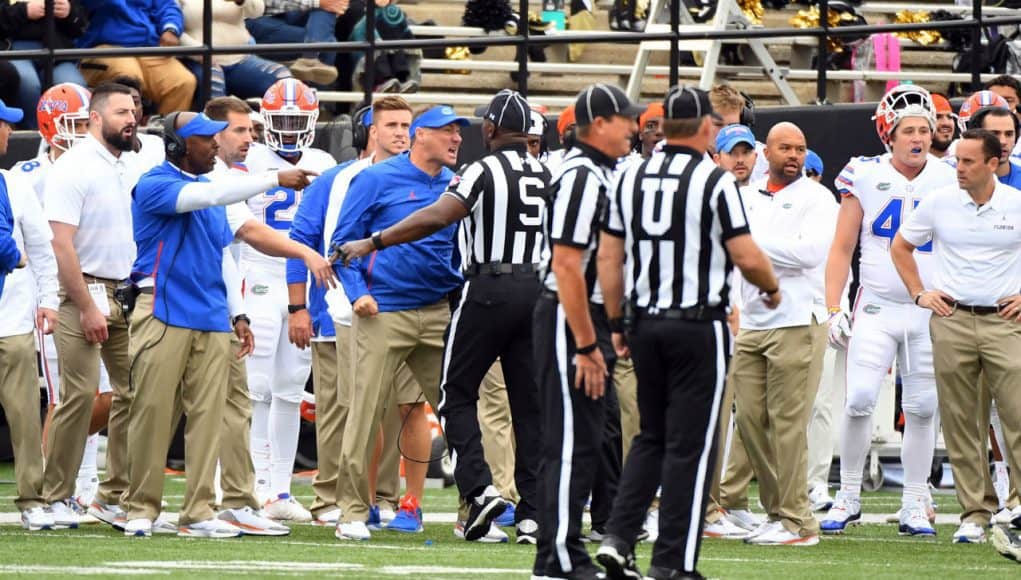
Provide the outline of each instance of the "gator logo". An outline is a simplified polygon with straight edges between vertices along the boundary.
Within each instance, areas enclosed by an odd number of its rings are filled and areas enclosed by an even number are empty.
[[[869,304],[864,306],[863,311],[864,313],[872,315],[877,314],[881,311],[881,307],[877,305]]]
[[[877,184],[877,189],[880,191],[886,191],[890,189],[891,187],[891,183],[887,182],[882,182]]]
[[[791,209],[793,206],[793,204],[789,202],[788,203],[784,203],[782,206],[783,209]]]
[[[258,285],[253,285],[252,289],[252,293],[256,295],[265,295],[269,293],[269,287],[266,285],[256,284]]]

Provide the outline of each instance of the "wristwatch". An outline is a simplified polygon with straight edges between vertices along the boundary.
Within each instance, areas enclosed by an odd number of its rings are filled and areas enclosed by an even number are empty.
[[[289,314],[293,314],[301,311],[306,309],[306,304],[289,304],[287,308]]]
[[[243,321],[251,325],[251,321],[249,317],[245,314],[240,314],[232,318],[232,327],[237,325],[238,321]]]

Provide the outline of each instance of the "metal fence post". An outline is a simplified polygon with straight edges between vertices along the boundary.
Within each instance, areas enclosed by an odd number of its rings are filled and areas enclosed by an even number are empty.
[[[202,73],[202,80],[199,95],[199,101],[203,106],[211,99],[212,49],[212,0],[203,0],[203,19],[202,24],[203,46],[202,61],[201,65]]]
[[[520,0],[519,5],[518,35],[523,38],[517,45],[516,55],[518,66],[517,78],[518,92],[527,99],[528,92],[528,73],[527,69],[529,38],[528,13],[528,0]]]
[[[971,31],[971,54],[972,58],[971,67],[971,90],[976,91],[980,89],[982,84],[980,76],[982,71],[983,57],[984,50],[982,44],[983,29],[982,24],[982,0],[973,0],[972,16],[976,23]]]
[[[816,100],[817,104],[827,104],[827,79],[829,48],[828,44],[829,40],[829,11],[828,0],[820,0],[818,5],[820,16],[820,24],[823,32],[819,37],[819,42],[817,54],[817,86],[816,88],[817,96]]]
[[[55,65],[54,46],[56,42],[56,29],[54,9],[54,0],[45,0],[44,5],[45,31],[44,35],[45,43],[45,47],[49,53],[45,60],[44,72],[42,82],[42,87],[49,87],[53,85],[54,81],[54,69]]]
[[[669,87],[676,87],[679,83],[679,68],[680,64],[679,45],[680,10],[681,0],[672,0],[670,3],[670,17],[671,37],[669,41]],[[647,14],[649,24],[656,15],[652,14]]]
[[[365,22],[366,40],[369,45],[365,53],[364,61],[363,84],[364,101],[366,105],[372,105],[372,97],[375,86],[375,69],[376,31],[376,8],[374,0],[366,0]]]

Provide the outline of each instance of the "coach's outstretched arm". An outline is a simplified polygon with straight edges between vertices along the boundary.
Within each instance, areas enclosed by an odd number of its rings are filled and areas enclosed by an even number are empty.
[[[750,234],[742,234],[726,240],[724,244],[731,260],[740,271],[747,281],[759,288],[765,304],[770,308],[775,308],[781,303],[781,295],[778,281],[773,270],[771,262],[760,247],[755,243]]]
[[[419,240],[463,219],[469,213],[469,209],[460,201],[448,193],[443,195],[432,204],[415,212],[397,223],[380,232],[379,237],[382,246],[389,247]],[[352,260],[368,255],[376,249],[371,237],[344,243],[340,249],[340,255],[344,265],[348,266]]]
[[[176,213],[183,213],[216,206],[224,206],[246,200],[271,188],[278,186],[297,190],[304,189],[310,182],[309,176],[314,177],[317,173],[302,169],[290,169],[277,172],[269,172],[261,175],[243,176],[221,179],[214,182],[196,182],[185,185],[178,194],[176,204]]]

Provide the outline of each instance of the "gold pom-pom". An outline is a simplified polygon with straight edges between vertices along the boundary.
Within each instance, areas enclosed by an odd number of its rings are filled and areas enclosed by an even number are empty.
[[[820,13],[818,7],[814,5],[807,9],[799,10],[796,15],[790,18],[789,22],[793,27],[805,29],[820,27]],[[829,10],[828,15],[829,27],[833,28],[846,24],[850,25],[856,23],[853,15],[849,13],[833,10]],[[841,39],[835,38],[828,39],[829,51],[832,53],[841,53],[845,48],[844,43]]]
[[[940,42],[942,39],[940,32],[935,30],[920,30],[922,31],[904,32],[896,32],[895,36],[912,40],[921,45],[926,46]],[[896,13],[895,19],[895,23],[902,24],[906,24],[927,23],[931,21],[929,12],[924,11],[918,11],[902,10]]]
[[[761,24],[764,11],[761,0],[738,0],[738,4],[743,13],[752,24]]]
[[[467,46],[448,46],[445,50],[445,55],[447,60],[460,61],[470,60],[471,55]],[[457,74],[468,75],[471,71],[462,69],[456,70],[451,69],[446,71],[449,74]]]

